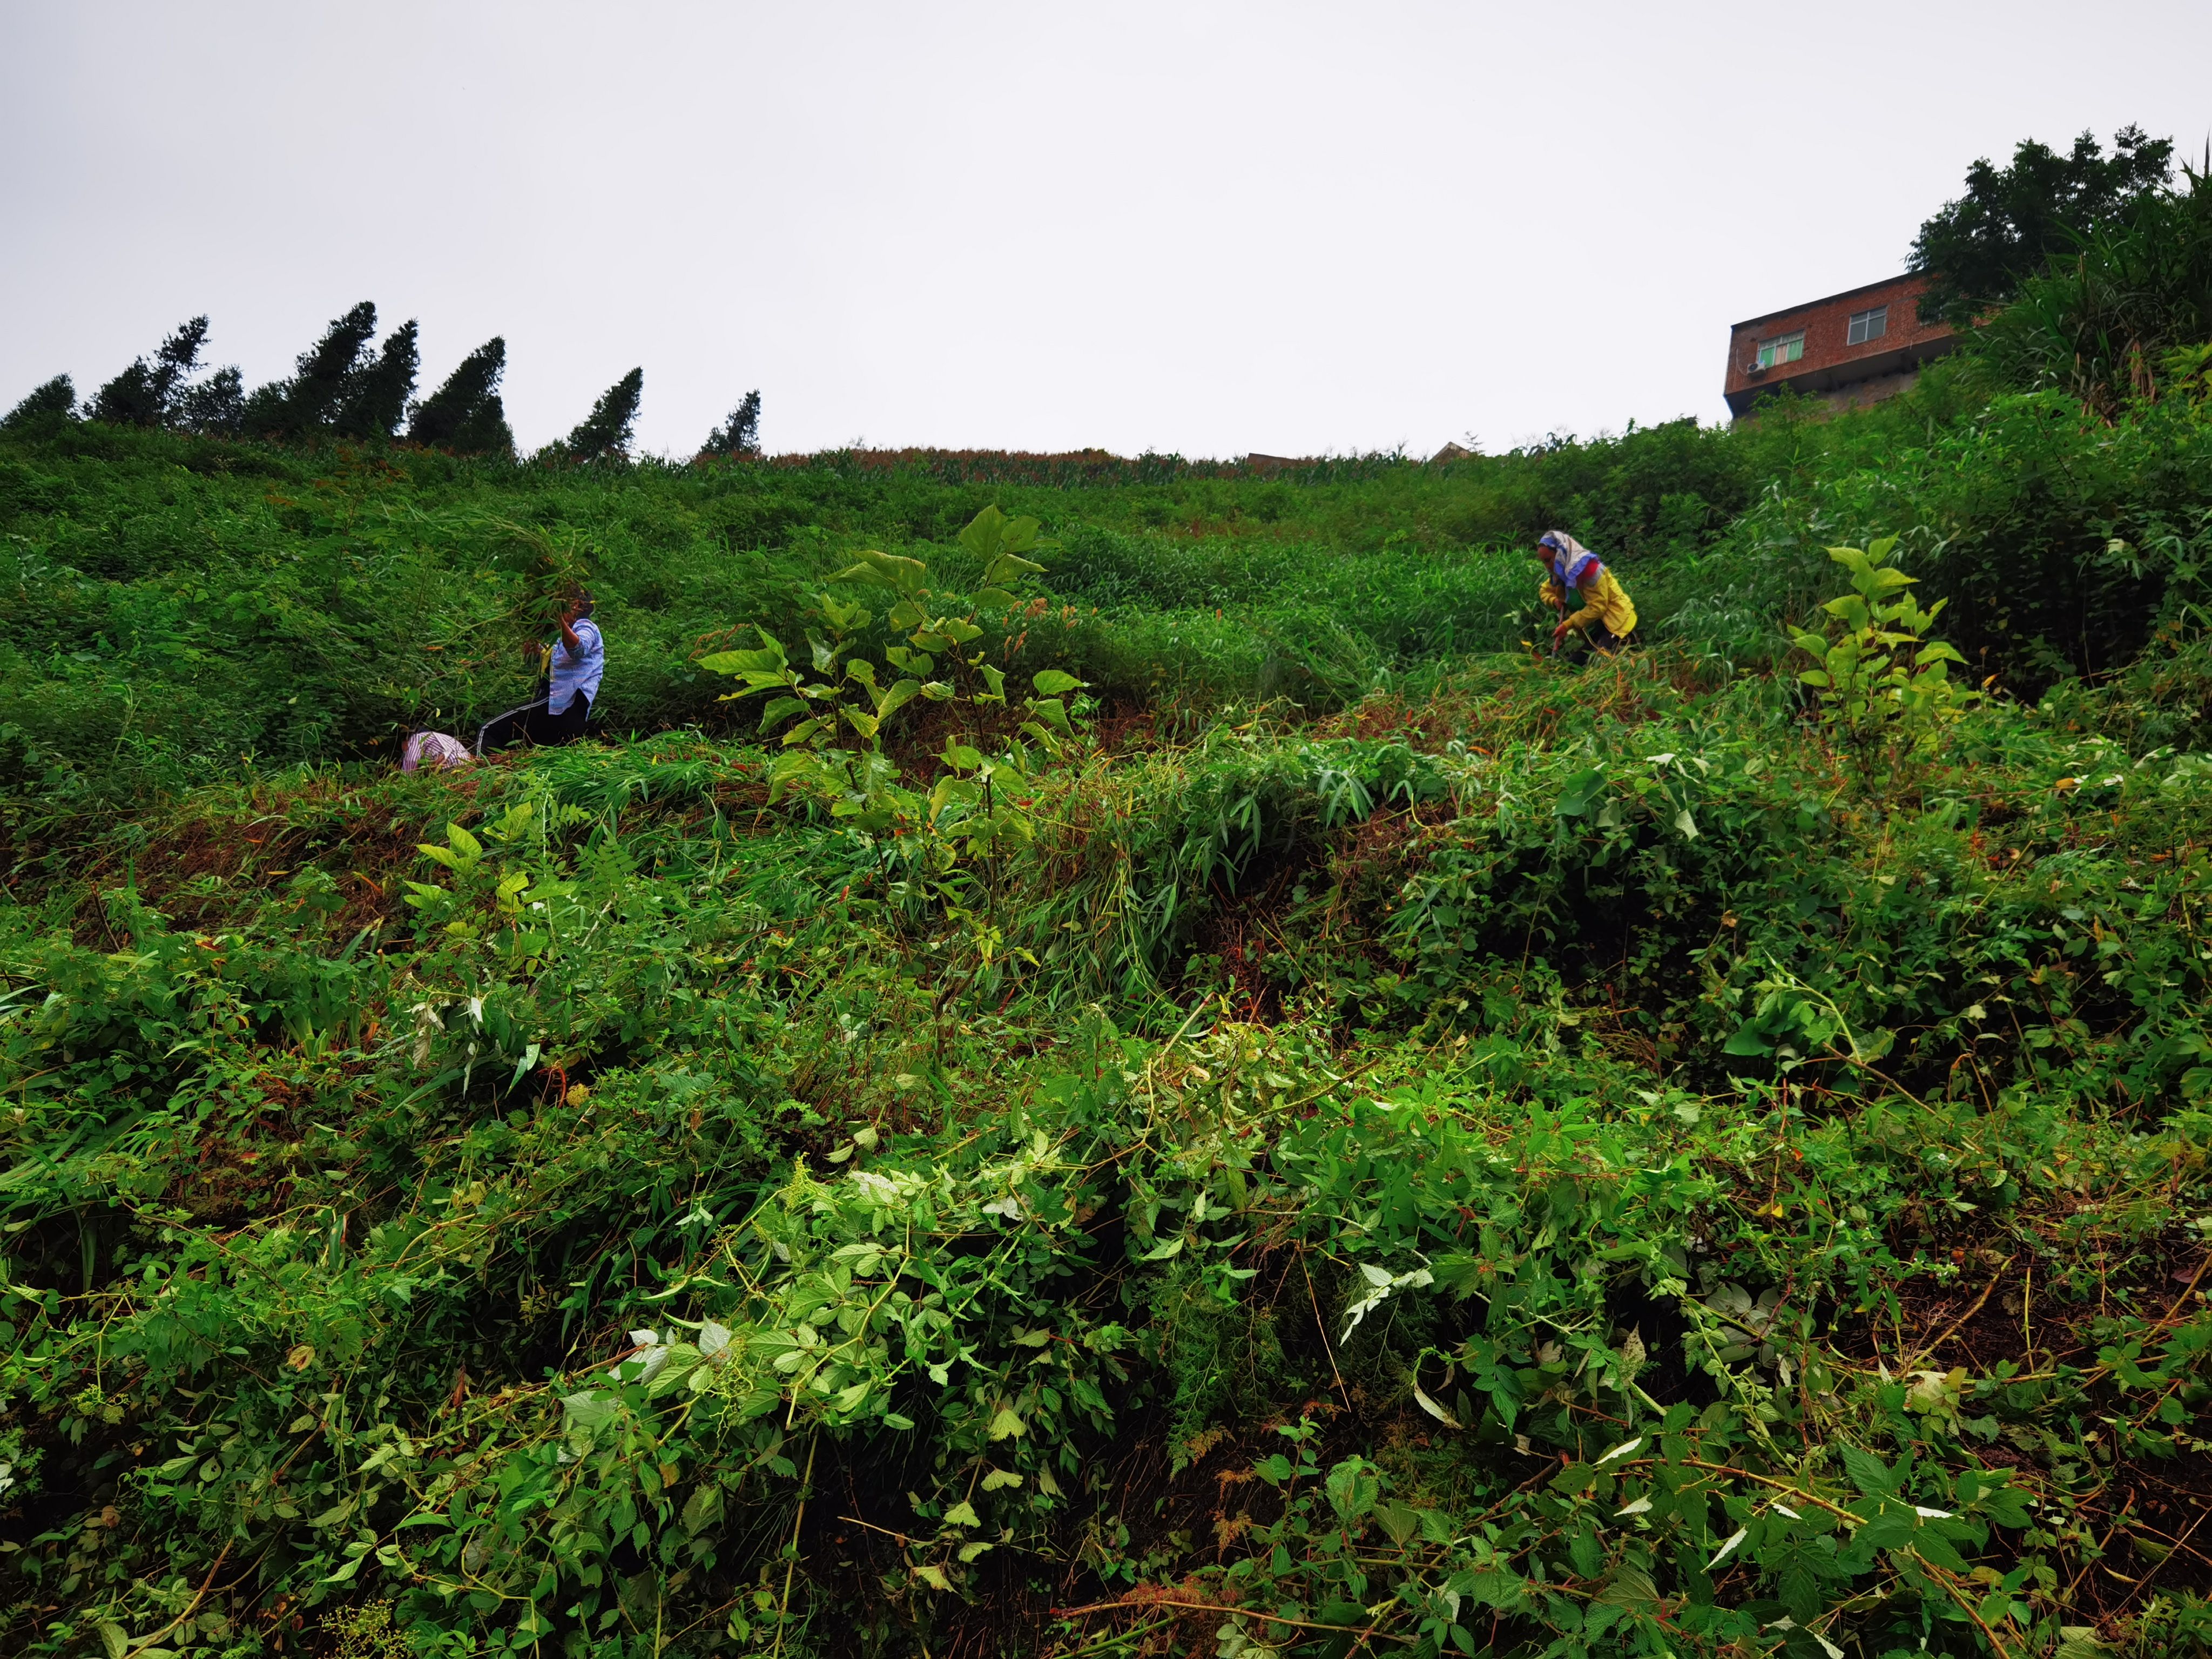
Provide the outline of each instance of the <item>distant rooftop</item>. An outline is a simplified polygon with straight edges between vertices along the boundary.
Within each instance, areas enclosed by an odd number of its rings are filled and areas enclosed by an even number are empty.
[[[1759,402],[1780,392],[1820,396],[1837,409],[1879,400],[1909,387],[1924,363],[1956,348],[1958,337],[1947,324],[1922,322],[1917,306],[1928,284],[1923,274],[1905,273],[1753,317],[1732,326],[1723,393],[1734,416],[1747,416]]]

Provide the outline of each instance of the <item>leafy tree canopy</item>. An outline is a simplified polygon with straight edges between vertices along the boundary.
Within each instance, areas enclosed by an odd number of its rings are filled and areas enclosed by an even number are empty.
[[[203,435],[236,436],[243,431],[246,399],[241,372],[235,365],[217,369],[206,381],[186,386],[173,402],[168,424],[179,429]]]
[[[2212,322],[2212,175],[2185,166],[2180,186],[2139,199],[2124,221],[2108,222],[2082,236],[2075,251],[2023,279],[2016,299],[1981,320],[1975,353],[2002,384],[2021,390],[2064,389],[2105,421],[2115,420],[2131,400],[2154,401],[2171,390],[2185,392],[2199,374]]]
[[[2014,297],[2025,278],[2040,270],[2052,255],[2067,252],[2094,228],[2125,216],[2137,201],[2166,185],[2172,164],[2172,141],[2151,138],[2132,124],[2114,135],[2112,155],[2106,156],[2094,135],[2085,130],[2064,155],[2033,138],[2019,143],[2010,164],[2001,170],[1984,156],[1967,169],[1965,195],[1946,204],[1921,226],[1907,267],[1932,279],[1919,307],[1921,317],[1964,325],[1990,307]]]

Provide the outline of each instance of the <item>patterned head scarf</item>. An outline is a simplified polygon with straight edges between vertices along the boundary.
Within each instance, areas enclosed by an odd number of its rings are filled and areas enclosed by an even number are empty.
[[[1598,556],[1584,547],[1569,533],[1560,529],[1546,532],[1539,539],[1539,545],[1549,550],[1552,574],[1565,588],[1573,588],[1592,567],[1602,567]]]

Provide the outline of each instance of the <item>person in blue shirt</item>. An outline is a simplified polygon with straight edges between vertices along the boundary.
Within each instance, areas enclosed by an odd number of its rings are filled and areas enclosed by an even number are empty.
[[[599,627],[592,618],[594,605],[589,592],[580,588],[572,592],[558,620],[559,637],[542,651],[549,678],[547,696],[532,704],[502,714],[487,724],[478,739],[477,750],[484,753],[525,741],[542,747],[566,744],[582,737],[593,705],[599,696],[605,670],[605,646]],[[532,646],[531,654],[538,656],[540,648]]]

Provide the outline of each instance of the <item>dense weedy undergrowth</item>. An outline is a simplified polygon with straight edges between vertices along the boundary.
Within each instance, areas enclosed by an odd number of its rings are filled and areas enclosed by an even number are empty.
[[[2197,1651],[2212,1641],[2209,1391],[2212,787],[2200,612],[2212,423],[2185,385],[2099,413],[2063,389],[2004,390],[1975,362],[1855,417],[1655,431],[1431,468],[1382,458],[1268,471],[1149,459],[828,456],[671,467],[489,464],[410,449],[286,448],[30,421],[0,447],[0,693],[10,884],[0,919],[0,1591],[7,1651],[143,1659],[427,1654],[1850,1654]],[[551,582],[592,580],[612,648],[605,739],[439,775],[394,775],[392,736],[517,701],[516,651]],[[1613,557],[1654,635],[1640,653],[1581,665],[1516,650],[1535,617],[1527,532],[1564,523]]]

